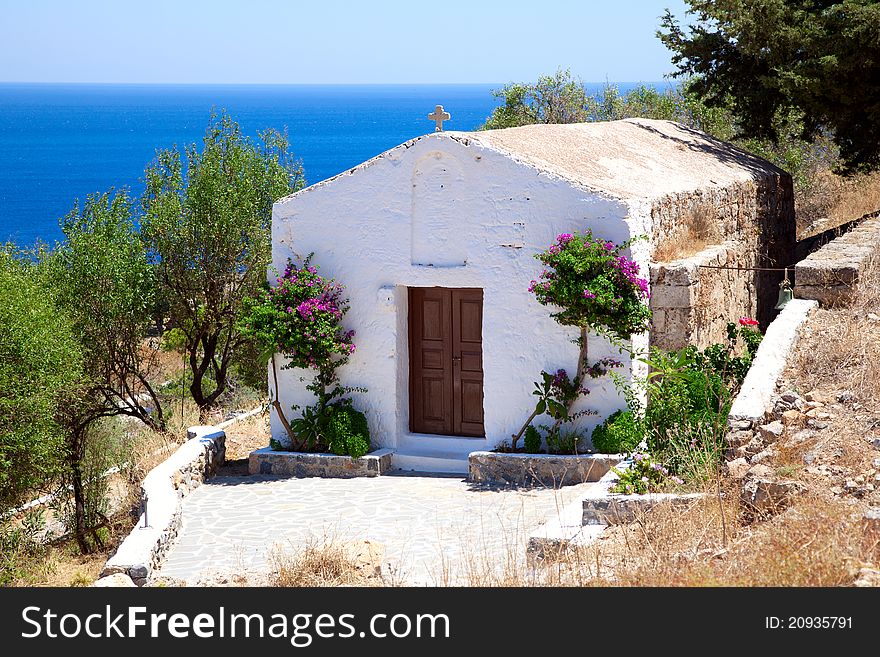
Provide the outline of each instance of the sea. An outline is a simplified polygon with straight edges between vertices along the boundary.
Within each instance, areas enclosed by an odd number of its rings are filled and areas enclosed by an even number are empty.
[[[504,84],[396,85],[185,85],[0,83],[0,244],[11,240],[23,247],[62,239],[58,221],[72,208],[76,199],[112,188],[127,188],[135,197],[143,191],[143,171],[159,149],[201,142],[212,111],[226,110],[251,138],[269,128],[287,132],[294,155],[301,161],[308,185],[329,178],[409,139],[434,131],[434,123],[426,117],[440,103],[451,115],[445,129],[471,131],[481,125],[500,102],[492,93]],[[624,92],[637,83],[622,83],[615,85]],[[605,83],[587,84],[590,91],[599,90]]]

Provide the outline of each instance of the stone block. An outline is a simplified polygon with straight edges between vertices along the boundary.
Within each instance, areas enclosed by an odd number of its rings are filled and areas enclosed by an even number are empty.
[[[661,493],[653,493],[642,495],[625,495],[611,493],[603,497],[589,498],[583,500],[583,517],[582,521],[584,525],[607,525],[626,524],[630,523],[659,505],[668,504],[679,506],[689,505],[704,496],[700,493],[683,494]]]
[[[340,478],[370,477],[382,475],[392,468],[392,449],[379,449],[355,460],[350,457],[333,454],[277,451],[269,447],[253,451],[249,456],[248,470],[250,474],[257,474],[303,478],[311,477]]]
[[[655,308],[691,308],[693,304],[693,289],[689,287],[682,287],[666,285],[659,285],[651,288],[651,305]]]
[[[468,481],[479,484],[525,487],[537,486],[557,488],[563,486],[597,481],[622,459],[621,455],[594,454],[572,455],[527,454],[480,451],[470,453],[468,460]]]

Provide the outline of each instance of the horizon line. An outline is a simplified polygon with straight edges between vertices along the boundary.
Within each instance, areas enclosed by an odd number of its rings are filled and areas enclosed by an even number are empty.
[[[502,84],[510,84],[511,82],[488,81],[484,82],[154,82],[82,81],[36,81],[0,80],[0,85],[81,85],[152,86],[426,86],[449,85],[465,85],[482,86]],[[651,80],[644,79],[640,80],[596,81],[584,80],[582,84],[636,84],[673,82],[669,79]]]

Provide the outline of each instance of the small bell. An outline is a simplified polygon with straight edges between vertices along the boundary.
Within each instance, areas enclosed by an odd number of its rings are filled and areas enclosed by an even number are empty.
[[[780,287],[778,301],[774,308],[777,310],[783,309],[789,301],[793,300],[793,292],[790,281],[789,282],[787,268],[785,270],[784,280],[780,283]]]

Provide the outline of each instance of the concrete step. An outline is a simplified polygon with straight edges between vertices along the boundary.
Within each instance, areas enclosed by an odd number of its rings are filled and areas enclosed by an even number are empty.
[[[568,551],[582,547],[596,540],[607,526],[597,524],[584,526],[582,521],[583,515],[583,500],[577,500],[565,506],[557,515],[549,518],[532,532],[528,538],[527,545],[527,557],[531,561],[557,557]]]
[[[399,470],[420,472],[466,474],[468,473],[468,464],[467,455],[459,452],[432,450],[419,450],[409,449],[405,451],[396,451],[393,455],[393,467]]]

